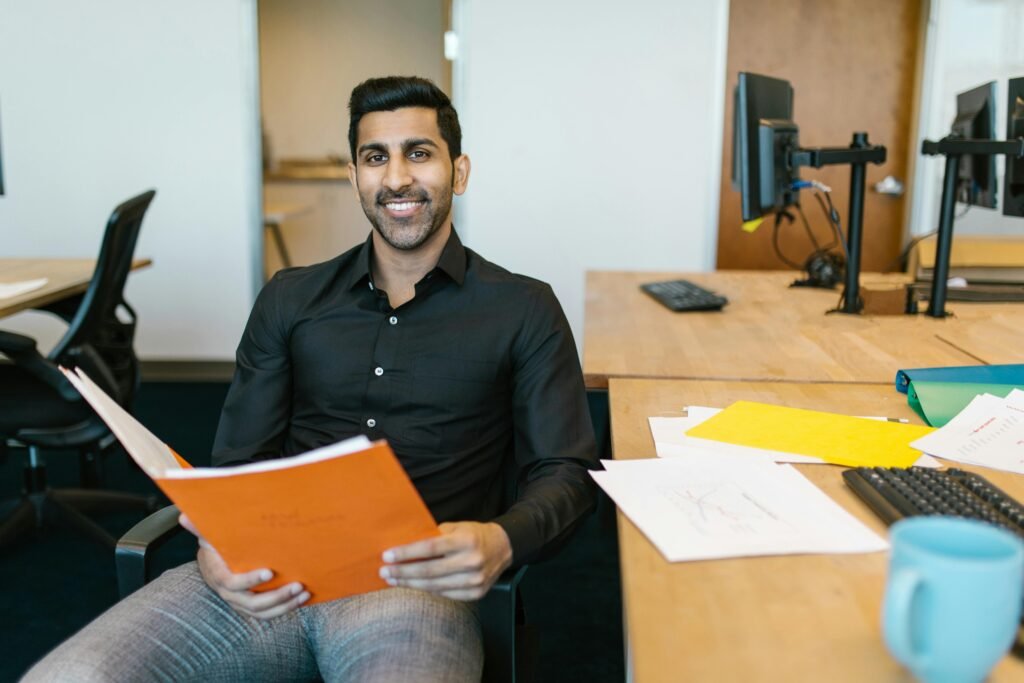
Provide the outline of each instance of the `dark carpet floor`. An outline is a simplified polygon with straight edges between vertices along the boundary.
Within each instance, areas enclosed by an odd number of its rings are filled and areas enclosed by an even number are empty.
[[[616,539],[607,498],[602,500],[598,509],[561,553],[549,561],[530,567],[521,587],[530,623],[537,628],[540,645],[537,666],[538,682],[591,683],[618,682],[624,679],[622,620]],[[0,681],[15,681],[34,662],[117,600],[113,555],[96,544],[54,526],[0,552]],[[226,385],[217,383],[146,383],[140,392],[135,413],[144,424],[196,465],[206,465]],[[126,456],[114,449],[104,464],[104,486],[136,492],[157,492],[149,479],[130,464]],[[0,501],[12,500],[20,490],[25,453],[12,450],[0,464]],[[47,454],[50,486],[78,486],[77,459],[73,453]],[[186,534],[161,549],[160,565],[171,566],[193,558],[194,548]],[[97,519],[113,534],[121,534],[141,517],[133,514],[110,514]],[[603,396],[590,397],[598,433],[607,433],[607,409]],[[0,502],[0,514],[9,507]]]

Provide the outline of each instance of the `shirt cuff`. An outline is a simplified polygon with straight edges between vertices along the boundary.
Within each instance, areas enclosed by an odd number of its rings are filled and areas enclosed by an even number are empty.
[[[509,539],[512,551],[512,560],[511,567],[517,567],[527,563],[536,555],[542,545],[542,540],[538,536],[531,515],[526,512],[512,509],[492,520],[495,523],[502,527]]]

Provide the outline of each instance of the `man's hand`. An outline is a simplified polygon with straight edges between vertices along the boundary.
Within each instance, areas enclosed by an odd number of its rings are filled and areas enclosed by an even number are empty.
[[[197,556],[198,565],[203,579],[222,599],[238,613],[260,619],[270,619],[288,613],[308,600],[310,596],[299,583],[292,583],[270,591],[255,593],[251,589],[271,579],[274,574],[268,569],[260,569],[238,574],[232,572],[219,554],[198,532],[187,517],[183,513],[179,518],[180,524],[198,538],[200,546]]]
[[[512,552],[509,539],[503,528],[496,523],[456,522],[440,524],[441,536],[387,550],[382,555],[385,564],[379,574],[391,585],[420,589],[458,600],[475,600],[484,596],[504,569],[512,563]]]

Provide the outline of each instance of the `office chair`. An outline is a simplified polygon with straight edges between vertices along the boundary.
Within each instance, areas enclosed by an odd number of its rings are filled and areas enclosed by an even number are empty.
[[[45,358],[38,350],[34,338],[0,330],[0,352],[13,361],[0,366],[0,444],[28,449],[28,463],[24,470],[23,492],[9,516],[0,525],[0,547],[6,546],[50,520],[58,520],[113,549],[117,540],[83,513],[116,510],[153,511],[157,506],[157,497],[98,490],[100,456],[115,441],[107,428],[60,372],[58,366],[81,367],[123,406],[129,407],[140,382],[138,362],[133,349],[136,314],[123,298],[123,289],[129,272],[141,223],[155,192],[150,190],[115,207],[108,221],[94,273],[85,293],[60,301],[43,309],[67,321],[68,331]],[[46,482],[46,467],[40,452],[44,449],[78,449],[82,489],[49,489]],[[128,322],[122,321],[117,311],[122,311]]]
[[[506,571],[478,604],[483,635],[484,659],[483,683],[527,683],[532,679],[533,667],[531,659],[536,649],[530,628],[527,624],[519,589],[520,581],[528,568],[524,566]],[[117,544],[115,554],[119,594],[123,598],[140,588],[152,578],[153,556],[157,549],[182,529],[178,524],[179,510],[172,505],[158,510],[141,521],[121,537]]]

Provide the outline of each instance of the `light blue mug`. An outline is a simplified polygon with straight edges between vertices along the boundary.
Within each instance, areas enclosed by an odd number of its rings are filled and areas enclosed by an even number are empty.
[[[1013,643],[1020,619],[1024,586],[1024,543],[1009,532],[982,522],[952,517],[930,516],[903,519],[892,526],[889,572],[883,607],[883,629],[886,644],[892,654],[920,679],[929,683],[976,683],[982,681]]]

